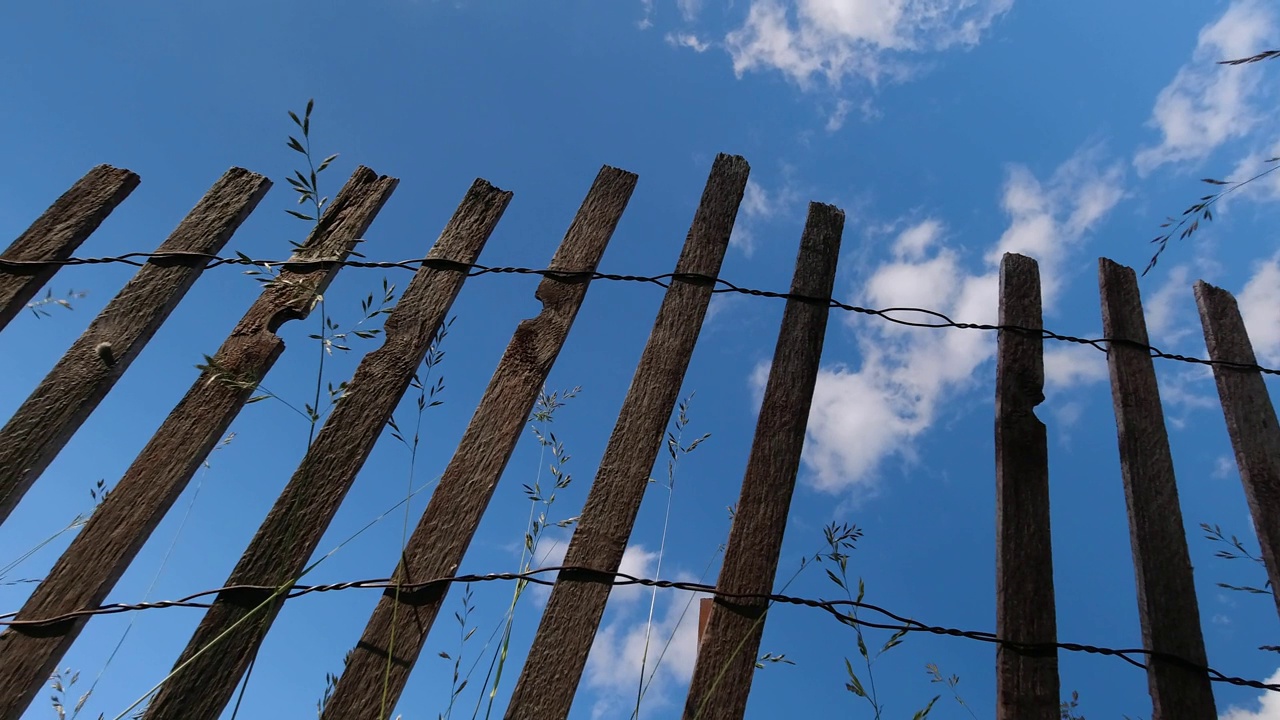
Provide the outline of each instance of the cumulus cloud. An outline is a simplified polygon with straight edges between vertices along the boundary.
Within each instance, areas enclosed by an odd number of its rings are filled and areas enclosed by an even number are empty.
[[[934,424],[947,400],[974,383],[976,370],[994,355],[995,335],[981,332],[913,329],[877,320],[849,318],[856,325],[862,364],[856,368],[839,363],[822,368],[817,382],[803,459],[809,481],[822,491],[872,493],[878,467],[891,456],[910,461],[911,442]],[[999,264],[1004,252],[1024,253],[1039,260],[1046,305],[1052,302],[1059,285],[1062,265],[1085,235],[1123,197],[1120,168],[1099,166],[1095,152],[1085,150],[1068,160],[1044,183],[1023,167],[1010,167],[1001,202],[1010,219],[1009,227],[996,241],[977,272],[968,269],[957,250],[948,245],[945,226],[937,219],[922,220],[900,232],[891,246],[890,255],[863,283],[861,303],[874,307],[917,307],[933,309],[964,322],[997,322]],[[1057,362],[1059,354],[1049,353],[1049,382],[1075,382],[1105,377],[1105,364]],[[766,375],[758,370],[751,380],[757,394]],[[894,313],[904,319],[927,320],[907,313]]]
[[[1275,364],[1280,361],[1280,253],[1256,265],[1252,276],[1238,297],[1238,305],[1256,356],[1263,364]]]
[[[725,42],[738,77],[751,70],[777,70],[804,86],[809,86],[815,76],[824,77],[833,87],[852,75],[875,83],[887,77],[901,77],[907,72],[903,56],[976,45],[993,22],[1012,7],[1012,0],[766,0],[753,0],[743,25],[726,35]]]
[[[1247,707],[1232,706],[1219,715],[1219,720],[1280,720],[1280,693],[1263,691],[1255,703],[1249,703]],[[1280,668],[1263,682],[1269,684],[1280,683]]]
[[[642,716],[672,705],[678,690],[686,686],[692,674],[697,648],[698,599],[708,595],[701,593],[676,593],[659,591],[656,597],[652,626],[648,622],[652,588],[618,586],[611,591],[609,609],[611,615],[595,638],[585,672],[586,685],[597,693],[592,710],[592,718],[626,717],[633,712],[642,674],[648,684],[642,707]],[[654,573],[658,554],[634,544],[625,550],[620,572],[648,578]],[[696,581],[689,573],[675,573],[675,580]]]
[[[1221,66],[1216,61],[1252,55],[1273,43],[1276,37],[1276,19],[1272,7],[1260,0],[1235,0],[1222,15],[1201,30],[1191,62],[1181,68],[1170,83],[1158,95],[1149,124],[1160,132],[1162,138],[1159,144],[1140,150],[1133,159],[1139,173],[1144,175],[1167,163],[1202,159],[1225,142],[1245,136],[1259,122],[1260,110],[1252,103],[1266,68],[1255,66]]]

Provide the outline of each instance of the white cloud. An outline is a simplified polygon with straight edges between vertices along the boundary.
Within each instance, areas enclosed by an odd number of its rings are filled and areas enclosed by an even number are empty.
[[[1268,691],[1262,691],[1258,699],[1246,707],[1232,706],[1218,716],[1220,720],[1280,720],[1280,693]],[[1280,669],[1279,669],[1263,682],[1269,684],[1280,683]]]
[[[725,37],[737,76],[756,69],[777,70],[806,87],[814,75],[823,75],[832,86],[848,76],[861,77],[874,83],[886,77],[902,77],[907,71],[899,56],[906,53],[924,53],[978,44],[984,31],[1000,16],[1012,8],[1013,0],[758,0],[753,0],[743,25]]]
[[[1215,461],[1214,468],[1212,472],[1212,477],[1219,480],[1228,478],[1236,471],[1236,465],[1234,457],[1230,455],[1221,455]]]
[[[1061,391],[1082,385],[1108,381],[1110,375],[1105,354],[1091,346],[1064,343],[1056,346],[1046,347],[1044,354],[1044,366],[1046,391]]]
[[[1144,175],[1167,163],[1202,159],[1225,142],[1246,135],[1259,120],[1259,110],[1251,103],[1266,68],[1259,66],[1221,66],[1216,61],[1252,55],[1275,41],[1276,27],[1272,8],[1260,0],[1235,0],[1221,16],[1201,30],[1191,62],[1181,68],[1170,83],[1158,95],[1149,125],[1160,131],[1162,138],[1160,144],[1139,150],[1134,159],[1135,167]]]
[[[683,18],[687,23],[696,20],[702,5],[702,0],[677,0],[677,4]]]
[[[679,33],[669,33],[665,36],[665,40],[670,44],[677,47],[686,47],[692,49],[696,52],[704,52],[711,47],[710,43],[701,40],[696,34],[685,32]]]
[[[1194,334],[1198,328],[1188,265],[1177,265],[1170,270],[1165,281],[1156,292],[1143,300],[1144,314],[1151,343],[1158,346],[1170,346]]]
[[[585,677],[587,686],[596,691],[596,701],[592,709],[592,718],[627,717],[634,710],[641,677],[652,678],[642,705],[642,716],[650,716],[656,709],[670,706],[677,695],[676,691],[688,682],[692,674],[697,648],[698,599],[707,594],[660,590],[654,600],[653,589],[639,586],[614,588],[610,597],[609,611],[612,616],[596,635],[588,660]],[[647,577],[658,555],[639,546],[630,546],[625,550],[620,572]],[[676,580],[697,581],[689,573],[675,573]],[[623,590],[631,591],[621,606],[616,601]],[[648,623],[651,600],[654,606],[652,626]]]
[[[638,23],[638,27],[642,30],[650,28],[654,25],[652,19],[654,8],[654,0],[641,0],[641,4],[643,9],[643,17]]]
[[[911,460],[911,442],[932,426],[949,399],[975,382],[975,371],[994,355],[995,334],[969,330],[916,329],[858,316],[849,320],[857,325],[862,364],[858,369],[837,363],[820,370],[808,427],[804,458],[809,481],[820,490],[873,492],[877,468],[890,456]],[[863,303],[875,307],[920,307],[940,311],[960,322],[996,323],[998,307],[998,271],[1003,252],[1022,252],[1038,259],[1047,307],[1052,301],[1063,263],[1082,238],[1122,196],[1119,167],[1099,168],[1094,151],[1085,150],[1063,163],[1044,184],[1023,167],[1010,168],[1001,203],[1010,217],[1010,226],[985,256],[985,266],[976,273],[965,268],[958,252],[945,244],[945,229],[940,221],[928,218],[901,231],[892,246],[892,257],[877,267],[863,285]],[[1052,365],[1060,355],[1048,354],[1050,382],[1077,382],[1105,377],[1105,360]],[[752,383],[758,393],[765,376],[757,370]],[[900,319],[930,320],[920,315],[893,314]]]
[[[1058,167],[1047,183],[1043,184],[1026,167],[1016,166],[1010,168],[1001,205],[1011,219],[1009,227],[986,256],[987,262],[998,267],[1001,256],[1009,252],[1024,254],[1036,259],[1041,266],[1042,289],[1045,307],[1053,305],[1059,289],[1060,279],[1057,270],[1062,261],[1109,211],[1123,198],[1123,168],[1116,164],[1102,170],[1098,167],[1100,154],[1098,148],[1086,148]]]
[[[1275,140],[1263,149],[1246,154],[1237,164],[1234,170],[1227,176],[1219,179],[1234,181],[1246,181],[1269,170],[1276,170],[1276,163],[1267,161],[1280,157],[1280,140]],[[1243,187],[1233,194],[1237,197],[1248,197],[1258,200],[1280,200],[1280,173],[1274,171]],[[1228,198],[1224,198],[1215,205],[1215,211],[1219,214],[1225,211]]]
[[[827,132],[835,132],[841,129],[844,125],[852,105],[850,101],[845,99],[838,100],[835,108],[827,120],[825,128]]]
[[[756,245],[755,227],[757,223],[765,221],[786,213],[786,211],[798,203],[800,197],[790,179],[791,170],[784,167],[784,181],[778,189],[769,192],[755,180],[748,180],[740,208],[741,213],[735,223],[730,240],[730,246],[738,248],[748,258],[753,256]]]
[[[1238,305],[1256,356],[1262,364],[1274,364],[1280,361],[1280,253],[1257,265],[1254,273],[1238,297]]]

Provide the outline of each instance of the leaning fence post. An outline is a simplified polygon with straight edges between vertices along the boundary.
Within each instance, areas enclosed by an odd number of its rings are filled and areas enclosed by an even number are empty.
[[[111,301],[0,430],[0,523],[4,522],[20,500],[113,387],[207,267],[207,258],[150,259]],[[210,190],[155,252],[212,255],[221,250],[272,185],[265,177],[239,168],[231,168]]]
[[[1108,338],[1108,359],[1114,410],[1117,423],[1121,470],[1129,519],[1143,647],[1151,652],[1171,654],[1204,668],[1207,662],[1196,595],[1172,460],[1136,275],[1132,269],[1101,257],[1098,265],[1104,335]],[[1217,715],[1208,673],[1154,655],[1147,660],[1149,689],[1153,704],[1153,718],[1177,718],[1189,720],[1216,720]]]
[[[392,578],[409,584],[453,576],[460,565],[547,377],[569,333],[589,286],[589,278],[574,279],[545,277],[535,293],[544,306],[537,317],[520,322],[458,446],[403,552]],[[324,709],[323,719],[334,720],[369,717],[375,707],[390,711],[396,705],[448,590],[447,583],[403,592],[385,590]],[[601,170],[552,261],[549,269],[569,274],[594,272],[638,182],[635,174],[606,166]]]
[[[1213,371],[1226,423],[1276,606],[1280,612],[1280,425],[1260,370],[1214,365]],[[1210,359],[1218,363],[1256,364],[1256,358],[1235,299],[1228,291],[1200,281],[1195,284],[1194,290]]]
[[[65,260],[89,237],[110,214],[140,183],[139,176],[128,170],[101,165],[92,169],[57,200],[21,235],[0,256],[0,261],[36,262]],[[0,329],[4,328],[57,272],[59,264],[23,267],[0,266]]]
[[[385,321],[382,345],[364,356],[345,391],[224,586],[276,587],[292,583],[300,576],[429,349],[434,335],[466,280],[465,268],[433,269],[429,261],[420,268]],[[283,599],[268,591],[220,593],[174,666],[183,669],[164,685],[148,707],[148,718],[215,719],[221,714],[281,608]],[[512,194],[477,179],[426,259],[446,260],[473,265],[506,208]],[[200,653],[216,642],[216,651]]]
[[[567,550],[563,566],[591,568],[608,576],[617,571],[635,522],[664,433],[691,358],[713,290],[711,282],[674,279],[666,293]],[[505,716],[509,719],[562,717],[568,714],[613,585],[590,575],[563,570],[558,576]],[[718,277],[750,169],[743,158],[721,154],[716,159],[674,273]]]
[[[341,266],[336,261],[345,260],[399,182],[361,166],[336,196],[303,247],[255,301],[184,396],[20,611],[17,622],[51,617],[100,604],[252,394],[256,383],[267,373],[284,350],[284,343],[274,332],[285,321],[308,317],[315,295],[323,293]],[[12,626],[0,635],[0,720],[18,720],[86,623],[85,617],[52,626]]]
[[[1050,521],[1047,432],[1034,410],[1044,399],[1044,384],[1041,285],[1037,261],[1019,254],[1005,253],[1000,268],[999,325],[1026,328],[1031,331],[999,330],[995,396],[997,636],[1011,642],[1052,646],[1057,640]],[[1052,647],[1033,651],[1002,645],[997,646],[997,684],[996,715],[999,720],[1061,720],[1057,649]]]
[[[728,593],[763,595],[772,591],[817,378],[830,304],[791,298],[787,301],[738,503],[716,589]],[[760,599],[736,599],[717,596],[699,649],[683,716],[704,720],[743,718],[751,685],[768,605]],[[790,292],[811,298],[831,298],[845,214],[833,206],[811,202]]]

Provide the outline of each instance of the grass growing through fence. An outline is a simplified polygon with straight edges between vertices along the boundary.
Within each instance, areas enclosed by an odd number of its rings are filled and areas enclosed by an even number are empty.
[[[312,400],[299,408],[261,384],[261,379],[232,372],[207,355],[197,369],[209,373],[208,382],[219,382],[236,388],[257,390],[261,393],[250,397],[247,404],[273,398],[308,421],[308,450],[314,440],[318,424],[347,394],[348,382],[326,382],[326,359],[336,351],[349,352],[348,338],[373,339],[381,333],[381,329],[366,327],[366,323],[392,311],[395,298],[395,288],[384,277],[380,294],[370,293],[361,303],[362,318],[346,330],[328,315],[322,294],[314,291],[310,302],[312,311],[317,313],[320,329],[307,337],[317,342],[319,358]],[[306,171],[296,170],[288,182],[298,195],[297,204],[309,206],[310,214],[288,208],[285,213],[317,226],[328,200],[319,190],[319,176],[339,156],[333,153],[317,163],[312,153],[310,131],[310,119],[314,106],[314,99],[308,101],[302,117],[290,110],[288,115],[301,132],[302,141],[290,135],[286,146],[305,157]],[[113,720],[121,720],[136,707],[148,701],[167,681],[245,622],[250,621],[320,563],[386,516],[385,512],[325,555],[306,566],[297,577],[287,579],[264,601],[177,667]],[[244,272],[266,287],[290,281],[281,277],[279,268],[263,261]],[[252,675],[256,657],[256,651],[241,683],[231,717],[235,720]],[[322,709],[336,679],[330,675],[320,705]],[[296,250],[303,249],[305,243],[291,240],[290,245]],[[401,503],[406,504],[420,489],[411,491]],[[352,255],[364,257],[353,250]]]
[[[522,544],[519,572],[527,572],[546,559],[546,553],[540,560],[537,554],[547,527],[568,528],[577,521],[577,516],[554,521],[548,519],[558,492],[571,486],[572,476],[564,470],[571,456],[565,450],[564,445],[550,429],[556,413],[582,390],[578,385],[570,389],[547,393],[545,388],[540,391],[528,423],[540,447],[538,466],[532,485],[524,484],[521,488],[531,505]],[[516,581],[510,604],[500,624],[502,636],[491,660],[484,684],[490,689],[487,694],[478,698],[473,718],[478,717],[481,704],[485,705],[485,719],[491,717],[506,662],[508,658],[517,607],[528,584],[527,580],[521,579]],[[550,488],[543,488],[542,474],[545,467],[550,473]],[[551,462],[547,462],[547,453],[551,454]]]
[[[51,288],[46,290],[44,297],[26,303],[25,308],[31,311],[36,318],[53,316],[47,309],[51,305],[63,307],[68,310],[74,309],[70,302],[74,299],[81,299],[87,296],[87,291],[69,290],[65,298],[54,298]]]
[[[666,444],[668,455],[665,487],[667,492],[659,549],[656,564],[655,577],[660,577],[665,552],[675,488],[676,466],[683,457],[695,451],[698,446],[710,438],[710,433],[706,433],[684,445],[683,435],[689,424],[688,410],[695,392],[679,402],[673,430],[667,433]],[[642,700],[657,671],[666,650],[680,625],[679,621],[675,624],[651,675],[646,680],[645,673],[647,664],[657,596],[657,587],[651,589],[635,706],[632,717],[639,718]],[[650,484],[659,482],[651,477]]]
[[[409,538],[410,506],[408,499],[412,494],[421,435],[422,418],[427,408],[439,406],[443,401],[437,398],[444,391],[444,377],[439,375],[432,383],[432,372],[442,363],[445,354],[441,347],[455,318],[451,318],[436,330],[423,363],[424,370],[421,380],[419,373],[415,372],[410,385],[419,392],[415,403],[417,412],[412,439],[407,441],[393,416],[387,420],[392,436],[409,450],[410,458],[407,473],[406,499],[402,527],[401,556]],[[399,609],[399,598],[404,577],[401,573],[394,578],[395,586],[391,624],[392,632],[389,639],[380,706],[379,719],[386,717],[391,667],[395,644],[396,617]]]
[[[1227,549],[1220,549],[1213,553],[1215,557],[1225,560],[1234,560],[1241,559],[1250,561],[1264,567],[1264,560],[1258,555],[1246,548],[1241,540],[1237,536],[1233,535],[1228,538],[1219,526],[1206,523],[1200,523],[1200,528],[1204,533],[1204,537],[1211,542],[1227,546]],[[1217,586],[1224,589],[1253,595],[1268,596],[1272,594],[1271,582],[1267,578],[1261,587],[1253,585],[1235,585],[1223,582],[1216,582]],[[1257,648],[1263,651],[1280,653],[1280,645],[1262,645]]]
[[[40,579],[28,578],[10,579],[10,575],[21,565],[45,547],[66,533],[77,530],[88,522],[89,517],[106,498],[109,491],[106,487],[104,479],[99,479],[89,491],[93,502],[92,508],[85,513],[78,513],[67,525],[20,554],[0,568],[0,586],[10,586],[31,583],[39,583]]]

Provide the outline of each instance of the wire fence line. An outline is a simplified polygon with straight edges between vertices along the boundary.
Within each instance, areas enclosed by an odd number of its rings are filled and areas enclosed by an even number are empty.
[[[722,278],[694,273],[668,273],[650,276],[503,266],[488,266],[439,258],[421,258],[398,261],[315,259],[260,260],[241,255],[230,257],[188,252],[131,252],[119,256],[101,257],[72,257],[60,260],[23,261],[0,258],[0,273],[20,274],[37,272],[52,266],[71,266],[119,263],[142,268],[147,262],[202,261],[207,269],[222,266],[250,266],[302,272],[335,266],[348,267],[417,270],[423,266],[433,270],[464,272],[469,277],[491,274],[514,274],[537,275],[557,282],[580,283],[595,280],[647,283],[667,289],[673,280],[715,286],[712,293],[735,293],[749,296],[799,301],[879,318],[894,324],[916,328],[997,331],[1003,330],[1038,336],[1042,339],[1090,346],[1105,353],[1110,343],[1139,347],[1155,358],[1206,366],[1218,366],[1280,376],[1280,370],[1259,364],[1207,359],[1163,351],[1156,346],[1107,338],[1089,338],[1062,334],[1041,328],[955,321],[941,311],[915,307],[869,308],[848,304],[835,299],[741,287]],[[920,321],[901,318],[892,314],[922,314],[932,320]]]
[[[391,578],[372,579],[313,585],[292,585],[281,599],[295,599],[309,594],[354,589],[398,589],[402,598],[431,590],[446,589],[453,583],[468,584],[498,581],[520,581],[552,587],[557,580],[539,576],[550,573],[563,573],[574,580],[621,586],[636,585],[701,593],[715,596],[719,601],[758,600],[823,610],[843,623],[884,630],[925,633],[986,642],[1029,653],[1060,650],[1116,657],[1143,670],[1148,666],[1134,656],[1143,656],[1175,663],[1210,676],[1211,681],[1280,693],[1280,685],[1227,675],[1213,668],[1190,661],[1173,654],[1137,648],[1115,648],[1070,642],[1022,643],[1002,639],[993,633],[929,625],[897,614],[874,604],[849,600],[826,600],[778,594],[755,594],[718,591],[714,585],[639,577],[620,572],[607,572],[580,566],[554,566],[519,572],[459,575],[412,583],[397,583]],[[209,609],[213,603],[200,599],[222,594],[270,595],[279,591],[279,587],[264,585],[230,585],[196,593],[174,600],[133,603],[114,603],[44,618],[16,620],[16,612],[0,614],[0,626],[22,630],[39,630],[94,616],[176,607]],[[894,624],[865,620],[840,611],[846,607],[871,611],[892,620]]]

